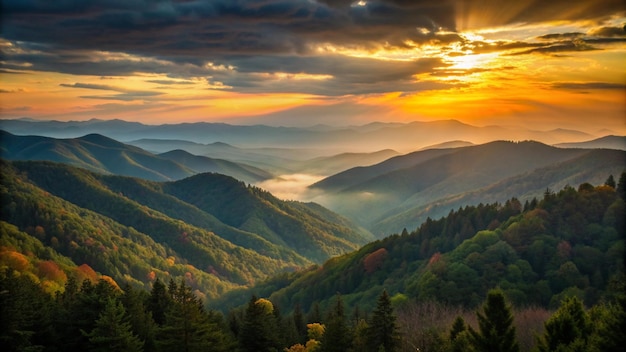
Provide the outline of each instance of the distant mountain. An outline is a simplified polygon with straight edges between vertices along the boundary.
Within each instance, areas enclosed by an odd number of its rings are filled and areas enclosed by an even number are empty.
[[[455,209],[473,204],[502,202],[515,195],[523,201],[542,197],[547,189],[556,190],[560,189],[567,185],[578,185],[586,182],[596,185],[604,184],[609,174],[617,177],[621,171],[626,170],[626,155],[623,151],[611,150],[591,150],[580,156],[523,173],[507,178],[484,187],[459,194],[454,194],[440,198],[433,202],[426,204],[396,208],[389,216],[379,220],[370,230],[374,233],[387,233],[399,230],[398,223],[409,229],[415,229],[429,217],[436,219],[447,215],[451,209]],[[422,193],[417,197],[424,197]],[[413,202],[405,202],[409,205]]]
[[[119,283],[130,282],[148,287],[153,277],[152,271],[162,278],[189,275],[196,287],[213,298],[220,292],[263,279],[273,274],[318,262],[355,249],[373,238],[368,232],[360,229],[344,218],[314,204],[280,201],[268,193],[224,175],[204,173],[180,181],[163,183],[119,176],[104,175],[58,163],[34,161],[2,162],[1,221],[16,226],[18,231],[34,234],[33,229],[39,228],[38,239],[78,265],[86,264],[101,273],[112,277]]]
[[[517,194],[536,194],[546,184],[561,187],[573,180],[580,182],[598,181],[599,176],[606,178],[608,174],[618,174],[626,168],[626,153],[612,150],[562,149],[535,142],[524,142],[516,143],[503,141],[462,148],[425,150],[393,158],[373,166],[352,169],[327,178],[310,187],[320,195],[318,200],[328,207],[355,220],[375,233],[380,235],[399,231],[404,227],[413,228],[430,216],[441,216],[456,206],[470,204],[468,194],[480,190],[480,194],[470,198],[475,202],[488,200],[503,201]],[[552,172],[553,179],[538,179],[535,183],[524,182],[524,188],[511,193],[498,191],[496,196],[494,185],[557,164],[559,172]]]
[[[563,143],[555,144],[556,147],[563,148],[594,148],[598,149],[600,148],[622,150],[626,150],[626,136],[621,136],[610,135],[588,141],[573,143]]]
[[[201,172],[214,172],[226,174],[248,183],[254,183],[274,177],[271,173],[256,167],[240,163],[225,160],[193,155],[185,151],[175,150],[158,155],[153,154],[136,146],[128,145],[98,134],[92,134],[77,138],[63,139],[35,136],[19,136],[0,130],[0,156],[9,160],[46,160],[64,163],[84,168],[96,172],[138,177],[150,180],[161,181],[181,179]],[[237,149],[226,145],[215,145],[214,148],[229,149]],[[186,142],[179,141],[180,145]]]
[[[440,143],[422,148],[421,149],[421,150],[434,149],[443,149],[456,148],[463,147],[472,146],[475,144],[470,142],[457,140],[455,141],[451,141]]]
[[[160,154],[157,156],[176,162],[197,173],[213,172],[228,175],[247,183],[254,183],[272,178],[272,174],[264,170],[255,167],[226,160],[194,155],[179,149]]]
[[[87,135],[79,138],[63,139],[35,136],[19,136],[0,130],[0,139],[1,157],[11,160],[46,160],[65,163],[98,172],[138,177],[153,180],[167,180],[180,179],[191,175],[195,172],[173,161],[156,156],[142,149],[124,144],[104,136],[96,134]]]
[[[296,171],[302,173],[321,175],[328,175],[337,173],[344,170],[359,166],[366,166],[378,163],[398,155],[397,151],[388,149],[370,153],[343,153],[327,157],[320,157],[292,164],[289,166]]]
[[[559,129],[548,131],[538,131],[517,127],[491,126],[477,127],[454,120],[444,120],[424,122],[396,123],[372,123],[361,126],[289,127],[280,127],[261,125],[233,125],[221,123],[190,123],[155,125],[147,125],[117,120],[106,121],[96,120],[77,122],[10,120],[0,120],[0,128],[15,134],[39,135],[60,138],[74,138],[87,134],[98,133],[123,142],[145,139],[161,139],[178,140],[203,144],[222,142],[244,148],[277,148],[282,149],[319,150],[324,153],[315,156],[336,154],[343,152],[372,152],[377,150],[392,149],[402,152],[411,151],[453,140],[461,140],[476,144],[480,144],[496,140],[535,140],[550,144],[588,140],[596,137],[579,131]],[[197,155],[194,151],[179,147],[160,151],[162,152],[181,148]],[[218,158],[224,157],[201,153],[202,155]],[[238,161],[230,158],[224,159]]]

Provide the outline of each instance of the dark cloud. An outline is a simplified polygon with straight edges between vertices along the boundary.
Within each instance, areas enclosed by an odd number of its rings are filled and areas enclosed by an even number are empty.
[[[545,21],[586,19],[600,22],[609,15],[625,12],[622,0],[591,1],[587,0],[525,0],[503,3],[499,0],[370,0],[359,3],[349,0],[216,0],[210,1],[150,0],[2,0],[1,37],[20,49],[3,50],[0,67],[3,73],[25,71],[24,63],[30,63],[28,70],[60,72],[77,75],[123,76],[138,73],[162,74],[175,80],[196,77],[205,78],[209,84],[230,87],[246,92],[287,91],[334,95],[426,88],[425,84],[415,84],[414,76],[445,65],[441,60],[389,61],[320,54],[317,50],[322,45],[352,49],[386,50],[396,48],[409,48],[429,43],[443,45],[459,43],[476,53],[504,50],[525,49],[522,53],[588,50],[594,47],[562,41],[573,37],[545,37],[546,43],[485,43],[468,41],[456,32],[465,28]],[[331,78],[309,82],[305,86],[294,80],[272,80],[272,73],[325,75]],[[136,92],[118,91],[120,100],[142,97]],[[593,35],[602,37],[615,36],[615,29],[606,28]],[[183,84],[182,81],[154,80],[158,84]],[[93,86],[73,88],[97,89]]]
[[[524,0],[504,2],[500,0],[456,0],[456,25],[458,30],[486,27],[492,27],[520,23],[526,24],[559,20],[589,20],[601,22],[613,15],[624,15],[626,11],[626,3],[622,0],[552,0],[548,1],[542,0]]]
[[[571,32],[567,33],[553,33],[544,35],[537,37],[538,39],[543,40],[556,40],[573,39],[581,37],[582,37],[586,34],[579,32]]]
[[[626,90],[626,84],[622,83],[598,82],[587,82],[583,83],[577,82],[558,82],[551,85],[555,88],[561,89],[580,90],[594,90],[598,89],[603,90],[614,90],[612,89],[621,90]]]
[[[112,100],[128,101],[143,100],[164,94],[163,93],[151,91],[142,91],[130,90],[118,87],[106,85],[83,83],[79,83],[67,84],[63,83],[58,85],[63,87],[84,89],[112,91],[120,93],[121,94],[109,95],[95,95],[81,96],[81,98],[91,99]]]
[[[626,25],[622,26],[624,27],[603,27],[596,29],[593,30],[588,33],[590,35],[604,37],[626,37]]]

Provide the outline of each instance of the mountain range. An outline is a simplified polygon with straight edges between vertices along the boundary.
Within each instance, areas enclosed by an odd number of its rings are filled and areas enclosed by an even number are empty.
[[[272,173],[244,164],[225,160],[193,155],[185,151],[175,150],[156,155],[137,147],[122,143],[99,134],[91,134],[76,138],[60,139],[38,136],[19,136],[0,130],[0,156],[9,160],[45,160],[65,163],[101,173],[131,176],[158,181],[175,180],[187,177],[201,172],[215,172],[229,175],[252,184],[273,177]]]
[[[508,126],[474,126],[454,120],[446,120],[426,122],[394,123],[375,123],[359,126],[333,126],[287,127],[260,125],[232,125],[221,123],[189,123],[154,125],[148,125],[120,120],[58,121],[38,121],[27,119],[16,120],[0,120],[0,129],[19,135],[31,134],[59,138],[74,138],[93,133],[97,133],[123,142],[127,142],[144,139],[179,140],[204,144],[222,142],[244,148],[259,148],[274,147],[315,151],[317,155],[307,155],[307,158],[349,152],[370,152],[387,149],[391,149],[405,153],[433,145],[454,140],[459,140],[480,144],[492,141],[495,137],[505,140],[534,140],[549,144],[585,141],[610,134],[610,131],[604,131],[597,136],[575,130],[559,129],[540,131]]]
[[[482,141],[488,131],[505,131],[500,127],[475,127],[453,121],[405,124],[378,124],[341,128],[322,126],[296,128],[299,132],[288,138],[280,133],[292,133],[291,128],[194,124],[151,126],[123,121],[41,122],[2,120],[0,139],[1,167],[0,264],[16,266],[36,277],[52,292],[64,283],[60,270],[82,277],[100,277],[149,289],[155,279],[183,278],[199,295],[223,305],[245,302],[253,284],[257,292],[288,306],[300,302],[329,301],[329,292],[352,292],[346,303],[369,302],[383,287],[392,287],[396,293],[430,298],[425,292],[455,292],[423,281],[420,275],[438,275],[438,280],[457,282],[471,273],[464,267],[451,273],[428,267],[438,250],[449,263],[461,258],[470,263],[466,252],[454,252],[467,240],[482,247],[478,253],[512,253],[506,245],[514,247],[517,258],[528,262],[534,272],[549,281],[562,263],[551,263],[550,271],[526,252],[531,245],[553,249],[588,230],[599,238],[598,243],[582,237],[569,245],[585,244],[573,252],[581,273],[605,284],[609,273],[595,273],[585,264],[590,255],[597,261],[596,249],[612,258],[619,248],[613,235],[624,229],[617,217],[621,204],[611,205],[616,193],[600,185],[611,175],[618,175],[626,169],[626,137],[610,136],[597,139],[575,131],[561,130],[537,133],[554,141],[576,141],[553,146],[535,141]],[[304,194],[315,202],[283,201],[256,185],[298,172],[327,176],[310,186]],[[408,154],[363,143],[381,136],[385,140],[405,138],[394,146],[416,145]],[[474,305],[479,297],[461,287],[453,303]],[[540,224],[532,233],[534,243],[516,243],[519,229]],[[531,276],[524,263],[495,258],[516,268]],[[573,199],[581,202],[573,216],[568,204]],[[539,228],[552,230],[549,240],[538,235]],[[45,133],[64,137],[36,136],[37,129],[51,128]],[[547,306],[551,294],[544,294],[538,301]],[[521,289],[526,296],[540,286]],[[437,134],[449,129],[447,141]],[[253,134],[250,141],[243,141],[244,132]],[[555,256],[544,251],[533,256]],[[564,233],[561,224],[573,224]],[[556,198],[560,208],[550,208]],[[581,185],[575,195],[571,186]],[[484,270],[477,263],[471,270]],[[553,190],[562,190],[555,199]],[[486,289],[473,287],[474,293]],[[550,291],[558,295],[559,286]],[[131,138],[117,140],[110,136]]]
[[[351,218],[380,236],[401,231],[403,227],[415,228],[429,217],[438,218],[461,206],[486,202],[504,201],[515,196],[525,200],[541,196],[546,188],[559,189],[567,185],[589,182],[596,184],[603,181],[610,174],[619,175],[626,168],[626,151],[610,149],[559,148],[532,141],[518,142],[497,141],[480,145],[456,148],[431,149],[394,157],[376,165],[353,168],[326,178],[310,186],[313,199],[334,210]]]
[[[85,264],[119,282],[131,281],[147,287],[155,272],[163,279],[183,275],[194,277],[195,286],[213,298],[220,292],[263,279],[277,273],[309,265],[355,249],[371,240],[373,236],[340,216],[314,204],[281,201],[262,190],[221,174],[203,173],[176,182],[158,182],[123,176],[105,175],[58,163],[39,161],[2,161],[2,226],[12,226],[31,235],[35,233],[43,245],[70,259],[78,265]]]

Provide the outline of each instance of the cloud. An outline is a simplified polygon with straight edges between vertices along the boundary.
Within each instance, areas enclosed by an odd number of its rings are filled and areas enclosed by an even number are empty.
[[[626,84],[622,83],[600,82],[558,82],[551,85],[555,88],[561,89],[582,90],[614,90],[612,89],[621,90],[626,90]]]
[[[447,67],[441,58],[391,61],[373,57],[355,57],[344,53],[357,50],[363,52],[417,50],[424,45],[438,46],[446,53],[456,43],[475,53],[522,50],[521,54],[595,49],[602,42],[586,40],[587,46],[562,40],[575,37],[567,34],[542,36],[542,43],[514,42],[484,42],[469,40],[458,32],[466,28],[480,28],[522,23],[530,24],[554,20],[588,20],[600,25],[608,16],[625,13],[622,0],[589,1],[585,0],[519,0],[503,6],[501,0],[369,0],[356,7],[352,0],[275,0],[253,1],[238,0],[192,1],[166,0],[69,0],[59,1],[37,0],[3,0],[2,35],[5,44],[0,69],[3,73],[37,71],[57,72],[76,75],[122,76],[144,73],[168,76],[171,80],[152,80],[148,82],[164,85],[186,84],[187,79],[205,80],[209,89],[230,89],[245,93],[288,92],[333,96],[397,91],[412,92],[437,88],[432,83],[416,82],[415,76]],[[119,95],[107,96],[107,99],[128,100],[147,98],[158,93],[119,91]],[[602,27],[593,33],[599,39],[618,36],[615,27]],[[73,86],[73,88],[104,90],[105,85]]]
[[[626,25],[622,26],[624,27],[604,27],[596,28],[588,32],[589,35],[604,37],[625,37],[626,35]]]
[[[73,88],[99,90],[112,91],[120,93],[115,95],[95,95],[79,96],[82,98],[90,99],[113,100],[127,101],[144,100],[147,98],[158,96],[164,94],[156,91],[145,91],[129,90],[124,88],[107,85],[103,85],[86,83],[78,83],[68,84],[62,83],[58,86]]]

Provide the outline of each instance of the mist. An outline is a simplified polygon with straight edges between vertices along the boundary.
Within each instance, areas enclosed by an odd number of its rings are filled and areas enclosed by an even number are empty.
[[[284,200],[311,201],[315,196],[313,192],[306,187],[325,178],[327,176],[299,173],[294,174],[289,174],[281,175],[275,178],[256,183],[255,185],[263,189],[268,191],[278,198]]]

